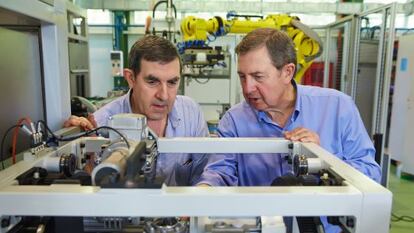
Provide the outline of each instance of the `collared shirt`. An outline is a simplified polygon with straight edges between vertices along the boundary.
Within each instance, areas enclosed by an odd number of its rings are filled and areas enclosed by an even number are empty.
[[[184,96],[177,96],[173,106],[172,110],[168,115],[167,128],[166,126],[165,137],[208,137],[208,132],[207,125],[202,112],[198,104],[194,102],[191,98]],[[167,154],[163,153],[158,156],[157,165],[157,176],[163,177],[167,185],[175,186],[178,185],[189,185],[196,184],[198,179],[200,176],[207,161],[206,157],[201,154]],[[121,113],[132,113],[130,101],[131,90],[126,95],[122,96],[103,107],[94,113],[94,116],[98,126],[103,126],[108,124],[109,117]]]
[[[231,108],[223,117],[218,126],[218,132],[220,137],[283,137],[283,132],[292,130],[298,127],[305,127],[319,134],[321,146],[379,183],[381,175],[380,166],[374,161],[375,150],[372,142],[366,131],[356,106],[351,98],[341,92],[331,89],[299,85],[294,84],[297,89],[297,95],[295,109],[287,123],[283,127],[273,122],[265,112],[255,110],[245,100]],[[224,156],[218,155],[210,162],[202,176],[201,182],[215,186],[220,185],[263,186],[269,186],[274,179],[292,171],[283,156],[279,154],[233,154]]]
[[[321,146],[379,183],[381,176],[380,166],[374,161],[375,150],[364,126],[356,106],[351,98],[341,92],[331,89],[298,85],[293,82],[297,92],[295,110],[284,127],[273,122],[265,112],[255,110],[245,101],[234,106],[225,114],[219,123],[218,134],[222,137],[283,137],[283,132],[292,130],[298,127],[305,127],[319,134]],[[202,175],[199,183],[209,184],[213,186],[224,185],[255,186],[269,186],[276,177],[292,172],[290,167],[282,154],[233,154],[231,155],[217,155],[209,157],[210,161]],[[327,223],[326,217],[321,218],[326,231],[332,233],[340,232],[340,228]]]

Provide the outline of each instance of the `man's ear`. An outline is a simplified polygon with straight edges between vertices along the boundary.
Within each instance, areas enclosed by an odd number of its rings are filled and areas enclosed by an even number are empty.
[[[296,67],[295,66],[293,63],[289,63],[285,65],[282,69],[282,74],[284,78],[286,81],[286,83],[290,83],[292,81],[290,80],[294,78],[294,76]]]
[[[133,71],[129,69],[128,70],[127,68],[123,70],[124,77],[125,79],[128,83],[129,88],[132,88],[135,84],[136,79]]]

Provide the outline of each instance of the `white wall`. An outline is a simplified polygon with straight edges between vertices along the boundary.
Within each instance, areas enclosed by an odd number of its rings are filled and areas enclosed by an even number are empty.
[[[100,96],[105,97],[107,96],[107,92],[113,89],[113,78],[111,74],[111,69],[110,52],[112,49],[112,34],[89,34],[90,73],[91,87],[91,96]]]
[[[111,70],[110,51],[113,50],[112,38],[112,34],[108,33],[89,33],[89,43],[90,65],[91,87],[91,96],[97,96],[106,97],[108,91],[112,90],[114,85],[113,82],[113,78],[111,74]],[[133,34],[128,34],[128,52],[137,39],[139,39],[143,35]]]

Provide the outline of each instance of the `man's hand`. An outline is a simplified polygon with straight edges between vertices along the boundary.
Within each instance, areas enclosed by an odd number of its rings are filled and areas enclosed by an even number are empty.
[[[311,142],[320,145],[320,141],[319,136],[318,134],[306,128],[300,127],[298,127],[291,131],[288,131],[284,132],[284,137],[289,140],[303,142]]]
[[[64,122],[64,127],[78,126],[84,129],[85,130],[91,130],[97,127],[97,124],[92,114],[91,114],[87,116],[89,117],[88,118],[82,117],[78,117],[73,115],[69,117],[69,119]]]

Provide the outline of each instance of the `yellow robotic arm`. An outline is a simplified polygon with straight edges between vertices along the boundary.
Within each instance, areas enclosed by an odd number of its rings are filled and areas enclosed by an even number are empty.
[[[243,20],[236,18],[229,20],[225,20],[220,17],[215,17],[207,20],[190,16],[186,17],[181,23],[181,30],[184,42],[184,49],[190,48],[191,49],[205,47],[209,37],[216,37],[225,35],[229,33],[244,34],[258,28],[273,28],[285,31],[293,41],[295,45],[297,53],[297,71],[295,77],[296,82],[300,82],[304,73],[310,66],[315,58],[319,56],[322,52],[322,42],[316,33],[311,29],[299,21],[298,18],[282,14],[278,15],[268,15],[265,19],[253,20],[247,18]]]

